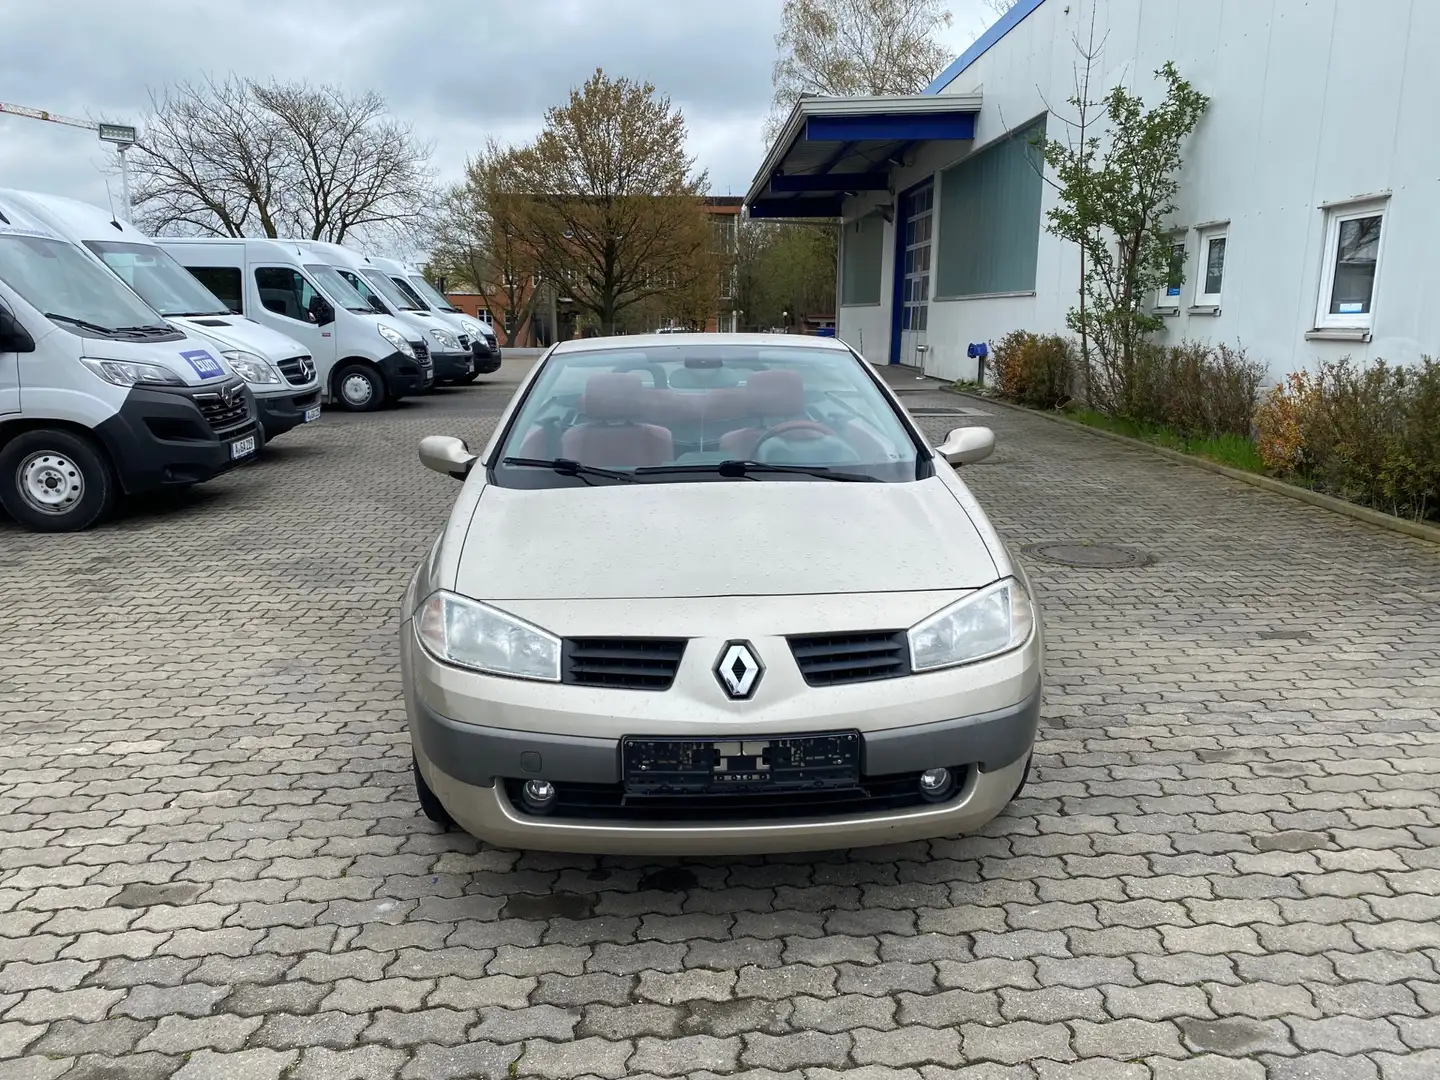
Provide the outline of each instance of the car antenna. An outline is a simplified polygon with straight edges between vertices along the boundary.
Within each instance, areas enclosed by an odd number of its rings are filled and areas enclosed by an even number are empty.
[[[105,183],[107,195],[107,199],[111,214],[110,224],[118,230],[123,232],[123,228],[118,221],[114,206],[113,195],[110,188],[108,180]]]
[[[0,223],[8,225],[11,223],[9,221],[1,211],[0,214]]]

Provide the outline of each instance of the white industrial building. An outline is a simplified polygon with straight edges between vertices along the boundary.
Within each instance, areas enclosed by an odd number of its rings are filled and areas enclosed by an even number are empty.
[[[1045,231],[1045,211],[1055,204],[1055,190],[1041,179],[1030,133],[1042,124],[1050,138],[1066,139],[1081,45],[1104,43],[1093,70],[1092,100],[1121,83],[1155,105],[1161,92],[1153,73],[1169,60],[1212,104],[1186,147],[1173,234],[1184,255],[1185,283],[1154,298],[1169,337],[1240,343],[1273,375],[1347,355],[1403,362],[1440,351],[1440,141],[1435,135],[1440,99],[1440,0],[1021,0],[919,96],[803,100],[793,112],[747,194],[748,213],[755,217],[840,219],[843,224],[837,303],[838,334],[875,362],[912,364],[944,379],[975,379],[979,362],[970,347],[1018,329],[1062,333],[1079,286],[1079,250]]]

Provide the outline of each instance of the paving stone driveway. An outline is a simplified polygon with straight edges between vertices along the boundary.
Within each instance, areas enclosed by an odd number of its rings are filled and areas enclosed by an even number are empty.
[[[1051,630],[1050,679],[1036,778],[1023,798],[980,837],[816,857],[643,862],[492,851],[428,825],[413,799],[393,640],[396,600],[457,488],[419,467],[413,448],[424,433],[487,434],[509,390],[476,387],[369,417],[333,416],[278,443],[273,459],[86,535],[40,539],[0,523],[0,1077],[68,1080],[704,1076],[966,1080],[1421,1080],[1440,1069],[1440,551],[1019,413],[994,409],[1001,450],[967,476],[1012,542],[1098,541],[1142,547],[1158,561],[1140,570],[1078,571],[1030,561]],[[975,405],[945,394],[915,394],[914,406]]]

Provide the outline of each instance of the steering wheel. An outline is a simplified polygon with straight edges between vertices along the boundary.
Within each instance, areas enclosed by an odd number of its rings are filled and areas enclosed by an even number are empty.
[[[805,419],[798,419],[783,422],[766,430],[757,440],[752,451],[752,457],[758,461],[766,460],[761,453],[762,446],[767,442],[776,438],[791,439],[798,443],[817,443],[828,444],[833,453],[822,455],[820,461],[796,462],[800,464],[843,464],[859,462],[860,458],[850,446],[838,437],[830,427],[816,421]],[[838,457],[834,454],[834,450],[840,451]]]

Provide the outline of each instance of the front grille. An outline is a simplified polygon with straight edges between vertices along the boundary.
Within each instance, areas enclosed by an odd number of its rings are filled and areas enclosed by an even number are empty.
[[[673,824],[688,822],[712,823],[733,820],[827,818],[894,811],[929,805],[919,791],[919,772],[861,778],[857,787],[818,791],[754,792],[667,796],[629,796],[621,784],[555,783],[556,801],[544,818],[611,820]],[[524,780],[508,779],[503,782],[508,799],[516,809],[525,814],[521,796]],[[956,797],[965,790],[966,769],[957,769]]]
[[[282,360],[279,365],[280,371],[291,385],[304,385],[314,380],[315,376],[315,366],[310,356],[300,356]]]
[[[234,384],[235,392],[231,401],[228,405],[220,392],[203,392],[195,394],[193,399],[211,428],[218,433],[225,433],[233,429],[248,424],[252,419],[247,395],[243,392],[243,384]]]
[[[458,337],[458,343],[462,350],[468,350],[470,347],[470,339],[468,335],[464,334],[460,334]]]
[[[410,343],[418,359],[423,362],[428,359],[430,354],[429,349],[426,343],[422,341],[412,341]]]
[[[687,645],[685,639],[643,638],[573,638],[564,640],[562,648],[562,681],[571,684],[609,688],[662,691],[670,689]]]
[[[795,661],[807,684],[811,686],[827,686],[895,678],[910,674],[909,649],[906,631],[873,631],[797,636],[788,639]]]

